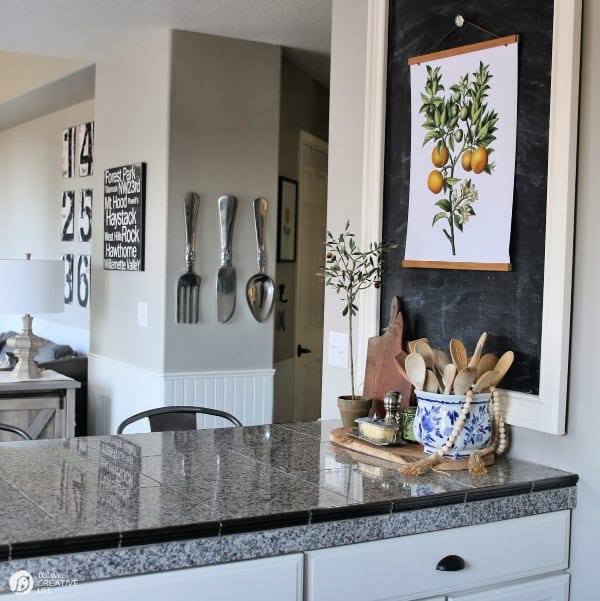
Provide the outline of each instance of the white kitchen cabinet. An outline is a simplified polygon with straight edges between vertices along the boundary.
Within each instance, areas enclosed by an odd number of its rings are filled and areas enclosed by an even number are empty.
[[[185,599],[191,601],[262,601],[302,601],[302,553],[284,556],[164,572],[84,583],[76,587],[54,588],[50,589],[52,601],[107,601],[157,601]]]
[[[568,601],[569,595],[569,574],[559,574],[559,575],[537,578],[507,586],[497,587],[476,592],[452,595],[448,597],[448,601]]]
[[[457,592],[482,587],[504,587],[512,581],[563,571],[568,567],[568,552],[570,511],[555,512],[485,524],[413,535],[308,552],[305,563],[305,601],[327,601],[337,598],[347,601],[417,601],[445,594],[455,601],[469,599],[463,596],[450,597]],[[461,557],[465,567],[456,571],[441,571],[435,568],[443,558],[454,555]],[[514,601],[518,598],[508,595],[497,599]],[[493,597],[473,597],[487,600]],[[558,596],[557,601],[566,598]]]

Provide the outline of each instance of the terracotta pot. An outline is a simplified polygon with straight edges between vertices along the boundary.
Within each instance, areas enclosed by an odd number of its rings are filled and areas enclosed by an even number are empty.
[[[355,427],[356,425],[354,420],[361,417],[367,417],[371,408],[372,400],[373,399],[357,396],[353,399],[351,395],[339,396],[337,400],[338,407],[342,421],[343,427]]]

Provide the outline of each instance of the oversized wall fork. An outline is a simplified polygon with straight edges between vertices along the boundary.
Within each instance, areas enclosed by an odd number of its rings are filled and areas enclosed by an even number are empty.
[[[199,195],[194,192],[187,192],[183,198],[186,243],[185,248],[185,259],[187,270],[178,280],[177,289],[177,323],[197,323],[199,319],[199,297],[201,278],[194,272],[195,254],[195,241],[197,217],[199,208]]]

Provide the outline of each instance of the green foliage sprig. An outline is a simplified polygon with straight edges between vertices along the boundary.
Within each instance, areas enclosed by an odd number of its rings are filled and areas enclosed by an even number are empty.
[[[371,242],[366,249],[360,249],[356,242],[355,235],[350,230],[350,222],[347,221],[344,229],[339,235],[335,236],[328,230],[325,243],[326,249],[326,263],[316,275],[324,278],[325,285],[334,289],[343,302],[342,316],[348,317],[350,352],[350,370],[352,398],[355,398],[354,370],[353,357],[353,339],[352,318],[358,313],[357,296],[360,291],[373,287],[380,288],[384,270],[384,255],[397,246],[395,242]]]

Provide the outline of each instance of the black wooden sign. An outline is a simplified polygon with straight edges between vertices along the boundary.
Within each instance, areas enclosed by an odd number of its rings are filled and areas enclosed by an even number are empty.
[[[144,237],[146,163],[139,163],[107,169],[104,173],[104,269],[110,270],[133,271],[144,271]]]

